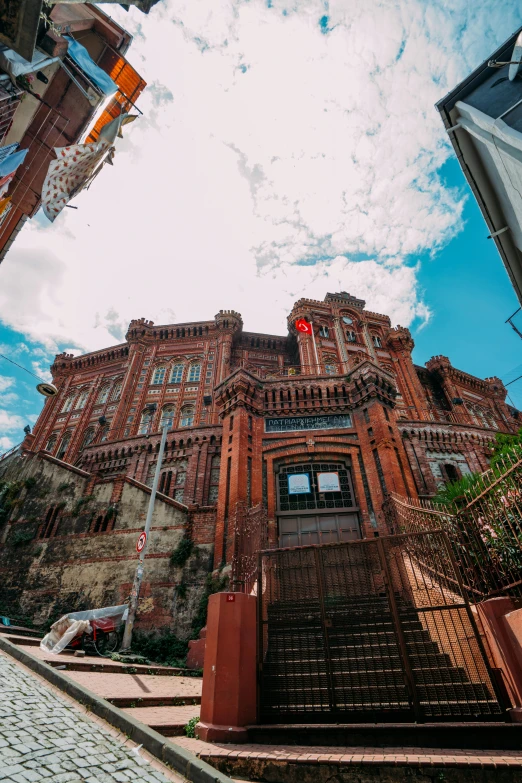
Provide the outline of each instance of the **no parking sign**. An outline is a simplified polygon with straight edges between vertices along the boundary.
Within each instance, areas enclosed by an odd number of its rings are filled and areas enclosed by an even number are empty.
[[[146,543],[147,538],[147,534],[144,532],[142,532],[139,537],[136,545],[136,549],[139,554],[144,548]]]

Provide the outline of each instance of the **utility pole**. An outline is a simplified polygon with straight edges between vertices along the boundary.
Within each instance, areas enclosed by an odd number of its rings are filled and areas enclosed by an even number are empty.
[[[124,634],[120,651],[124,653],[129,651],[131,646],[133,628],[137,610],[140,590],[143,577],[144,567],[144,561],[148,543],[157,490],[163,458],[167,433],[172,424],[171,418],[167,418],[163,427],[161,441],[150,498],[145,526],[145,531],[146,539],[143,548],[139,554],[138,566],[137,566],[130,598],[128,617],[126,621]]]

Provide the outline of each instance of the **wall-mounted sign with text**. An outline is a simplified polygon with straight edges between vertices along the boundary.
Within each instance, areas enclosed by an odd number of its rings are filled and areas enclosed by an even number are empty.
[[[269,418],[265,419],[265,433],[272,433],[306,430],[337,429],[352,428],[352,420],[350,414],[342,414],[338,415],[311,416],[301,417]]]
[[[288,474],[288,494],[303,494],[310,493],[310,479],[309,474],[303,473],[305,474]]]
[[[318,485],[318,490],[320,493],[327,492],[341,492],[338,472],[330,472],[326,473],[317,473]]]

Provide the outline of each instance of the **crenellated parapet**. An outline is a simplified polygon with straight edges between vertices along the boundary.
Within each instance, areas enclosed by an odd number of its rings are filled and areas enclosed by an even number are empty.
[[[243,322],[241,314],[233,310],[220,310],[215,316],[215,324],[217,329],[224,332],[241,333],[243,326]]]
[[[127,342],[132,343],[147,341],[151,341],[153,337],[152,329],[154,325],[154,322],[141,317],[140,319],[133,319],[130,323],[126,335]]]
[[[215,400],[219,413],[220,419],[237,408],[241,407],[258,414],[262,412],[262,408],[263,400],[261,391],[262,385],[257,377],[243,369],[238,369],[221,384],[217,388],[215,392]]]
[[[398,351],[404,351],[411,353],[415,345],[410,330],[399,325],[397,327],[389,329],[386,335],[386,345],[393,350]]]

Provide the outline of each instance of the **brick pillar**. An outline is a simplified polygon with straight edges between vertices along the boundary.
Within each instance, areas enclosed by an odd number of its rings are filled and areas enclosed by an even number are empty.
[[[522,609],[517,609],[513,600],[509,597],[501,597],[487,600],[477,605],[477,612],[490,650],[493,666],[501,670],[503,680],[513,706],[509,712],[512,722],[522,723]]]
[[[215,554],[214,566],[218,568],[221,563],[231,563],[234,550],[234,525],[236,512],[241,506],[244,510],[262,501],[262,442],[263,420],[242,406],[226,413],[223,419],[223,429],[220,480],[216,529]]]
[[[238,593],[216,593],[209,598],[200,721],[196,730],[200,740],[211,742],[245,742],[248,738],[245,726],[256,723],[257,693],[256,673],[257,607],[257,597]]]

